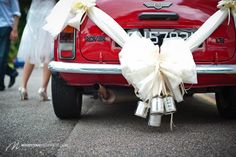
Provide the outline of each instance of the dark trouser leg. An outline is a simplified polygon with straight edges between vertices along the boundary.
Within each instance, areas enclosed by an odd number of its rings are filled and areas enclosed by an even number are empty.
[[[15,76],[19,74],[16,73],[18,73],[16,69],[13,67],[13,68],[8,65],[7,65],[5,73],[7,75],[10,77],[17,77]]]
[[[5,73],[7,76],[8,74],[9,78],[14,70],[13,67],[12,69],[9,65],[7,65]]]
[[[11,27],[0,27],[0,42],[1,40],[0,45],[0,90],[4,90],[5,86],[4,83],[4,79],[6,71],[8,55],[10,46],[10,37]]]

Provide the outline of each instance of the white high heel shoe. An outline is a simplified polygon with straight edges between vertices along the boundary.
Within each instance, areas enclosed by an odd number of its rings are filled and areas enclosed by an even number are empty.
[[[20,99],[23,100],[28,100],[28,94],[25,88],[21,87],[20,86],[18,90],[20,94]]]
[[[46,90],[43,88],[39,88],[38,93],[41,101],[49,101],[50,99],[47,95]]]

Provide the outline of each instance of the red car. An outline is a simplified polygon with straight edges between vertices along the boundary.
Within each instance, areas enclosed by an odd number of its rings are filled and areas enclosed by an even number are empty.
[[[102,31],[87,17],[81,26],[80,31],[76,30],[71,27],[67,27],[58,37],[55,41],[54,60],[50,62],[49,67],[52,72],[52,100],[55,113],[59,118],[79,118],[81,113],[82,99],[83,94],[101,95],[104,101],[112,103],[116,97],[114,95],[118,91],[133,93],[133,89],[128,83],[122,75],[118,57],[121,47]],[[98,0],[96,3],[98,7],[111,16],[117,22],[129,33],[136,31],[145,37],[150,38],[154,44],[161,45],[164,38],[179,37],[186,39],[192,34],[213,14],[217,11],[217,0],[191,0],[183,0],[179,1],[175,0],[165,0],[161,1],[147,0],[106,0],[108,1]],[[201,92],[215,92],[217,107],[220,114],[225,117],[236,117],[236,59],[235,50],[236,44],[235,40],[236,36],[236,20],[231,16],[230,25],[227,24],[227,20],[217,28],[210,37],[193,52],[194,59],[197,66],[198,84],[190,85],[186,85],[186,87],[191,87],[190,93]]]

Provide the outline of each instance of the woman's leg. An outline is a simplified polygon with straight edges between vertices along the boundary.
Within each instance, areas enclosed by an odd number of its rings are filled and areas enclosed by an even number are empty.
[[[45,90],[46,93],[48,85],[48,84],[51,74],[51,73],[48,68],[48,63],[44,63],[43,69],[43,73],[42,88],[46,89]]]
[[[47,90],[48,84],[50,77],[51,73],[48,68],[48,63],[44,63],[43,70],[43,76],[41,89],[40,87],[38,92],[40,97],[40,99],[43,101],[47,101],[51,99],[49,98],[48,98],[47,94]]]
[[[21,87],[25,89],[27,89],[27,84],[30,76],[34,68],[34,64],[32,64],[28,61],[26,61],[24,65],[23,71],[22,82]]]
[[[20,99],[23,100],[27,100],[28,98],[27,89],[26,91],[27,87],[27,84],[30,76],[34,68],[34,64],[32,64],[28,61],[25,61],[24,67],[23,69],[23,73],[21,87],[19,89],[20,95]]]

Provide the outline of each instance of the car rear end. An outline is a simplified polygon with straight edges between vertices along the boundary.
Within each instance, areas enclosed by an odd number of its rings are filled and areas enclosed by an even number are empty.
[[[63,118],[79,115],[80,111],[70,115],[71,110],[63,112],[64,108],[72,108],[62,104],[59,100],[58,104],[57,102],[60,96],[66,97],[63,94],[58,96],[58,90],[63,87],[53,88],[62,82],[64,87],[74,89],[68,95],[68,99],[74,96],[73,101],[78,101],[78,92],[80,99],[83,94],[94,94],[94,90],[98,90],[100,86],[105,88],[122,89],[127,88],[132,89],[122,75],[118,57],[121,47],[116,43],[93,23],[88,17],[83,22],[79,31],[68,26],[59,36],[55,42],[54,61],[51,62],[49,66],[53,74],[52,92],[54,108],[61,108],[55,111],[58,117]],[[217,11],[217,0],[210,0],[206,1],[200,0],[194,0],[190,1],[186,0],[181,1],[171,0],[166,1],[124,0],[114,1],[116,0],[107,0],[109,1],[97,0],[97,7],[104,11],[114,19],[130,34],[137,31],[139,34],[152,40],[154,44],[161,45],[165,38],[180,37],[186,40],[190,36],[213,14]],[[236,111],[234,96],[236,92],[236,59],[235,51],[236,23],[232,16],[229,25],[226,21],[192,53],[197,66],[198,80],[198,84],[194,85],[185,85],[191,88],[190,92],[216,92],[216,98],[219,111],[224,116],[231,115],[235,115]],[[75,102],[72,106],[76,106]]]

